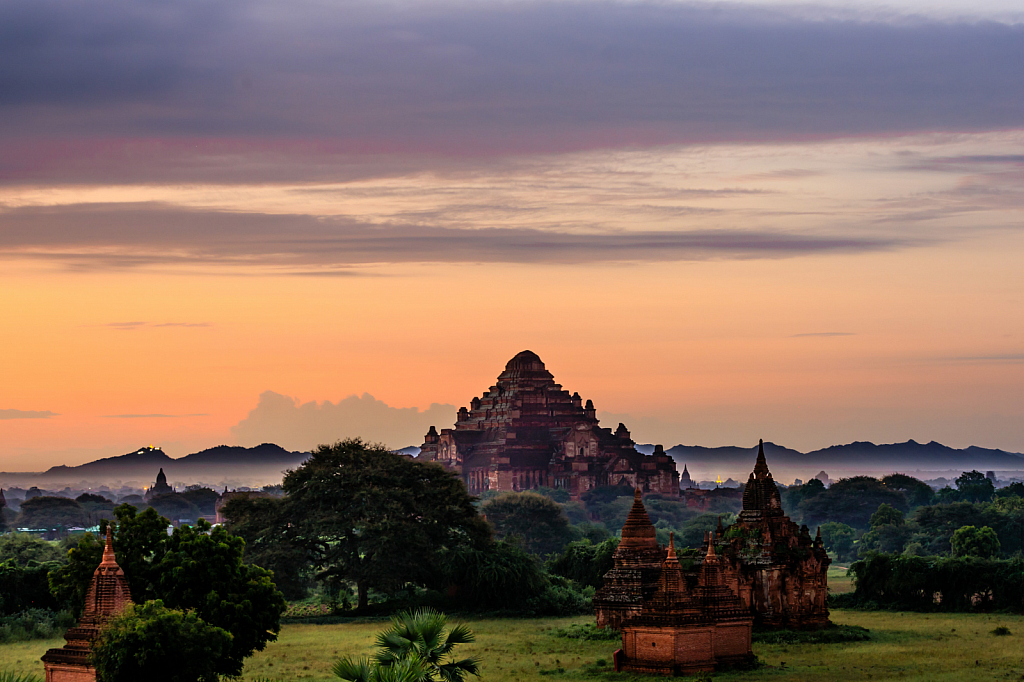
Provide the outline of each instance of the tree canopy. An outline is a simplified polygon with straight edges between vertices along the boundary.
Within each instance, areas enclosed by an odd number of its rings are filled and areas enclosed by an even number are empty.
[[[984,502],[989,501],[993,498],[995,490],[993,482],[980,472],[976,470],[965,472],[956,479],[957,490],[964,501],[971,502]]]
[[[518,493],[508,492],[497,496],[483,503],[480,508],[481,512],[494,527],[496,536],[501,539],[519,538],[527,551],[540,555],[547,555],[559,552],[572,538],[568,520],[561,507],[548,497],[529,492]]]
[[[219,678],[218,665],[231,647],[232,635],[224,629],[208,624],[193,611],[184,611],[167,608],[157,599],[140,605],[131,604],[106,625],[93,645],[92,662],[97,671],[98,682],[136,682],[143,679],[149,682],[216,682]]]
[[[20,508],[19,525],[26,528],[41,529],[51,529],[59,527],[69,527],[85,525],[88,521],[88,514],[78,502],[69,498],[45,496],[39,496],[24,500]]]
[[[477,513],[472,498],[457,475],[434,463],[420,463],[393,453],[383,446],[365,443],[358,438],[318,447],[307,461],[285,475],[283,485],[287,495],[280,510],[289,524],[288,539],[306,552],[319,571],[318,578],[332,583],[351,581],[357,585],[359,606],[366,607],[369,588],[396,589],[408,583],[439,587],[444,582],[439,559],[446,550],[466,545],[481,547],[490,542],[490,529]]]
[[[977,528],[973,526],[964,526],[955,531],[950,539],[954,556],[965,557],[991,558],[997,556],[1000,550],[1000,543],[996,532],[988,526]]]
[[[887,487],[879,480],[868,476],[857,476],[836,481],[828,489],[802,501],[800,505],[804,523],[812,527],[831,521],[841,522],[858,529],[867,529],[870,525],[870,518],[883,502],[905,513],[909,507],[904,493]]]

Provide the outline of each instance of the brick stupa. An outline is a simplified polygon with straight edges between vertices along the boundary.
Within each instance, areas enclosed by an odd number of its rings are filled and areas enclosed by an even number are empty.
[[[77,625],[66,632],[65,637],[67,643],[64,647],[47,651],[42,658],[45,665],[45,682],[96,682],[96,672],[90,662],[91,647],[104,624],[123,610],[131,601],[129,587],[123,571],[116,562],[112,543],[111,526],[108,525],[102,561],[94,572],[92,581],[87,589],[82,617]]]

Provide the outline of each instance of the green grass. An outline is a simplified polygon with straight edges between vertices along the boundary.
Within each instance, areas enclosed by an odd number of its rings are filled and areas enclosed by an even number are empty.
[[[829,591],[833,594],[838,594],[852,592],[854,588],[852,576],[849,576],[847,567],[830,566],[828,570],[827,575],[827,579]]]
[[[764,665],[753,671],[716,674],[713,679],[722,682],[804,682],[812,679],[833,682],[896,680],[915,682],[969,682],[993,680],[1019,680],[1024,678],[1024,635],[1024,616],[833,611],[833,622],[869,628],[871,640],[838,644],[755,644],[753,649]],[[583,640],[558,636],[555,630],[591,620],[583,617],[559,619],[465,619],[477,635],[477,643],[458,648],[460,652],[483,659],[483,682],[522,682],[526,680],[625,682],[633,677],[608,672],[616,642]],[[243,679],[249,682],[262,678],[289,682],[293,680],[333,681],[329,668],[339,656],[370,653],[375,633],[386,624],[384,620],[331,625],[285,625],[278,641],[248,661]],[[0,669],[43,675],[39,657],[47,648],[63,644],[62,640],[37,641],[0,645]],[[998,636],[992,632],[1001,626],[1012,634]],[[600,658],[610,664],[603,669],[596,664]]]

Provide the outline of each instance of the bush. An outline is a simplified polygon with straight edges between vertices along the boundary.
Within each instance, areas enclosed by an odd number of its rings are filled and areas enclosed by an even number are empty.
[[[569,580],[558,576],[549,576],[549,583],[542,593],[526,602],[525,609],[534,616],[568,616],[592,613],[592,598],[595,592],[591,586],[580,590]]]
[[[585,624],[573,624],[565,628],[560,628],[554,631],[554,636],[584,641],[619,641],[621,638],[621,631],[610,628],[598,628],[595,623],[587,623]],[[599,660],[598,665],[604,665]]]
[[[162,601],[156,600],[140,605],[129,605],[123,612],[108,623],[94,644],[92,658],[99,682],[134,682],[140,680],[151,682],[215,682],[220,679],[216,670],[220,661],[229,651],[233,637],[226,630],[210,625],[193,613],[164,608]]]
[[[807,631],[799,630],[767,630],[755,629],[752,635],[752,641],[767,644],[829,644],[870,640],[870,632],[866,628],[849,625],[835,625],[824,629]]]
[[[75,624],[74,615],[69,611],[62,611],[56,612],[44,609],[29,609],[16,614],[0,617],[0,644],[38,639],[50,639],[60,637],[67,629]]]

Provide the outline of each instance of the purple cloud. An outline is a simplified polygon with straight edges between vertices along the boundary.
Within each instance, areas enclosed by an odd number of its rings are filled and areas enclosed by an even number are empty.
[[[413,152],[446,156],[546,151],[671,142],[769,140],[937,130],[984,130],[1024,125],[1024,25],[903,19],[886,23],[848,17],[807,19],[791,13],[747,6],[609,2],[431,3],[395,7],[366,1],[346,4],[182,1],[165,3],[44,0],[0,4],[0,110],[9,144],[0,155],[0,177],[12,181],[49,175],[75,154],[101,164],[158,166],[145,146],[127,140],[182,140],[178,155],[220,144],[267,153],[292,144],[308,155]],[[72,141],[97,138],[110,147],[121,145],[115,159],[96,159]],[[149,172],[175,174],[173,163]],[[191,172],[217,172],[205,166]]]

